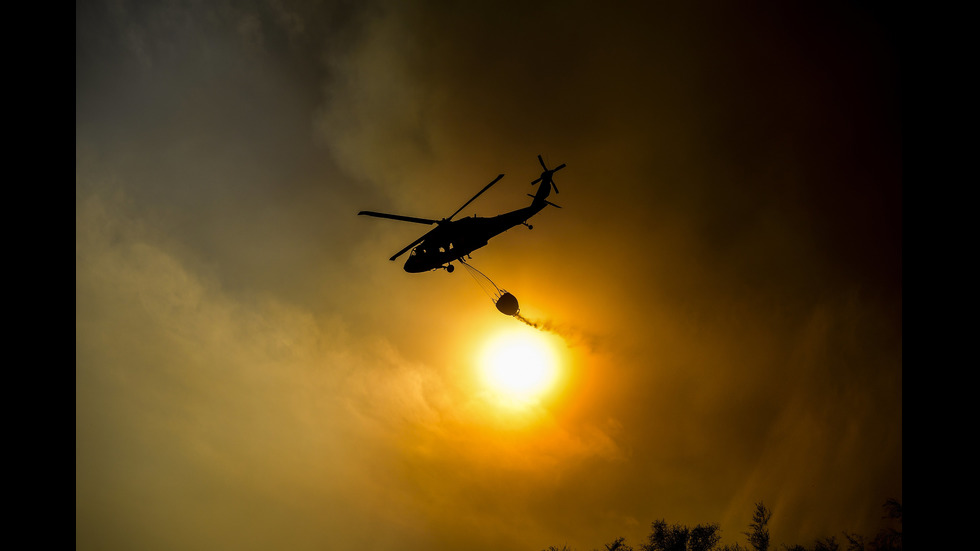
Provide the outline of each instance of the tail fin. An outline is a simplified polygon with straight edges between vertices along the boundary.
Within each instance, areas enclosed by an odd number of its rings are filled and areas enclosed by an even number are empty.
[[[561,208],[562,207],[552,202],[545,199],[538,199],[535,195],[529,194],[527,194],[528,196],[533,198],[532,205],[539,204],[541,203],[539,202],[544,202],[545,204],[550,205],[557,208]]]

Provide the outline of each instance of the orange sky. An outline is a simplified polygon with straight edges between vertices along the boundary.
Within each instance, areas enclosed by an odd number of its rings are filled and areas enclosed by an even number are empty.
[[[638,548],[654,521],[722,524],[722,544],[741,544],[756,501],[772,508],[772,543],[812,545],[813,538],[878,530],[884,500],[902,497],[902,178],[899,70],[893,23],[888,14],[841,5],[791,9],[780,4],[673,6],[621,3],[601,13],[595,3],[423,2],[282,3],[90,3],[76,6],[76,548],[81,549],[541,549],[554,544],[589,551],[622,536]],[[517,410],[500,407],[480,377],[480,352],[499,331],[535,331],[499,313],[467,271],[408,274],[387,258],[427,230],[424,226],[355,216],[364,209],[431,218],[446,217],[501,172],[507,176],[459,215],[489,216],[528,205],[539,154],[559,171],[553,207],[474,253],[471,263],[519,298],[523,313],[560,354],[560,382],[538,402]]]

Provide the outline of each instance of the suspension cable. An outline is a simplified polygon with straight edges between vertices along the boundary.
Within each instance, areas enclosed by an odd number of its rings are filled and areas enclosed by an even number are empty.
[[[476,268],[472,266],[460,258],[460,262],[467,270],[476,282],[487,295],[495,302],[503,293],[499,287],[485,274]],[[478,274],[496,290],[496,295],[491,294],[485,285],[476,274]]]

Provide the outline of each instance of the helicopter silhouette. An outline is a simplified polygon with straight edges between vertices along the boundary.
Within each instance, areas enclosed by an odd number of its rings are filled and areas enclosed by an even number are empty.
[[[442,268],[451,273],[455,268],[451,262],[462,261],[474,251],[486,245],[489,239],[518,225],[524,225],[532,229],[527,220],[549,205],[562,208],[547,200],[552,188],[558,193],[558,189],[553,180],[554,173],[565,167],[564,163],[553,169],[548,168],[539,154],[538,159],[544,170],[530,185],[541,184],[535,195],[528,194],[532,199],[530,206],[491,217],[472,216],[456,220],[452,219],[474,200],[503,178],[504,174],[500,174],[450,216],[439,220],[413,217],[369,211],[361,211],[357,214],[436,226],[391,257],[392,262],[411,248],[411,253],[404,265],[405,272],[418,273]]]

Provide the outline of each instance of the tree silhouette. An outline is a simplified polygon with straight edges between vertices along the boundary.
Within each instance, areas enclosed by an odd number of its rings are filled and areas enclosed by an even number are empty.
[[[682,525],[668,525],[663,519],[652,522],[652,532],[648,537],[649,543],[641,546],[642,551],[687,551],[687,543],[689,536],[689,531],[687,527]]]
[[[902,533],[901,529],[902,521],[902,504],[894,499],[887,499],[884,506],[887,512],[884,518],[896,521],[899,527],[897,530],[890,527],[881,530],[872,542],[872,548],[876,551],[901,551],[902,547]]]
[[[698,525],[693,528],[678,524],[668,525],[663,519],[652,523],[652,532],[648,537],[648,543],[641,546],[642,551],[711,551],[715,549],[720,540],[720,526],[716,523]],[[723,547],[721,551],[739,551],[738,547]]]
[[[619,537],[611,543],[605,545],[606,551],[633,551],[633,548],[625,543],[625,538]]]
[[[825,538],[816,540],[812,551],[840,551],[839,545],[834,537]],[[811,551],[803,546],[798,544],[791,547],[783,546],[787,551]]]
[[[768,523],[772,515],[772,511],[766,508],[761,500],[756,506],[756,510],[753,516],[753,522],[749,525],[752,531],[743,533],[748,536],[748,540],[751,546],[757,551],[768,551],[770,539],[768,528]]]
[[[669,524],[663,519],[652,522],[647,542],[639,547],[643,551],[750,551],[736,543],[719,547],[721,529],[717,523],[699,524],[693,528],[678,524]],[[884,518],[897,525],[897,529],[891,526],[881,529],[870,542],[866,542],[864,536],[843,532],[848,542],[847,551],[902,551],[902,505],[898,500],[888,499],[883,506],[886,511]],[[768,551],[770,544],[768,524],[773,514],[761,501],[756,504],[748,532],[744,532],[753,551]],[[841,547],[834,536],[815,540],[812,549],[802,545],[782,546],[785,551],[841,551]],[[633,551],[622,536],[605,546],[606,551]],[[560,547],[551,546],[542,551],[572,551],[566,544]]]
[[[883,518],[898,524],[898,530],[890,526],[880,530],[870,543],[866,544],[863,536],[844,532],[845,537],[849,543],[847,551],[902,551],[902,503],[890,497],[883,506],[887,513]]]
[[[710,551],[717,545],[721,538],[720,533],[720,525],[715,523],[707,525],[698,525],[690,530],[689,551]]]

